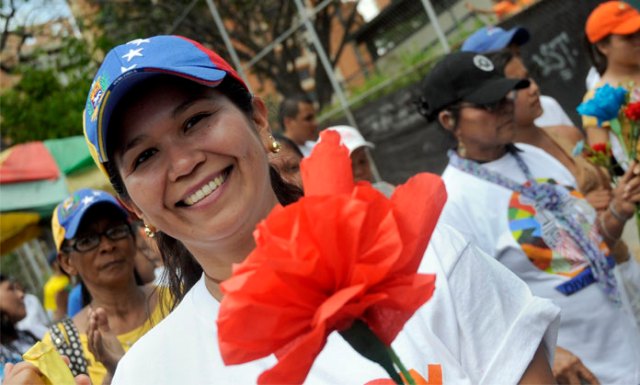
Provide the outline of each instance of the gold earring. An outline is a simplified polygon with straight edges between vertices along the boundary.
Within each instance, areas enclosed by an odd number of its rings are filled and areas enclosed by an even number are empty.
[[[156,237],[155,236],[155,232],[146,224],[144,226],[144,231],[147,236],[147,237],[152,238]]]
[[[273,153],[279,153],[281,149],[281,146],[279,142],[275,140],[271,134],[269,137],[271,141],[270,150]]]
[[[466,157],[467,152],[463,142],[460,139],[458,142],[457,151],[460,157]]]

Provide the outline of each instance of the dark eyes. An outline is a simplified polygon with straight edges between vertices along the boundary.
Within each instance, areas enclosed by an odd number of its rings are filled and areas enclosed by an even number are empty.
[[[193,116],[185,121],[184,126],[183,126],[185,131],[187,131],[192,128],[205,118],[211,115],[210,113],[201,113]]]
[[[138,166],[144,162],[149,158],[154,155],[157,151],[158,150],[151,148],[153,149],[148,149],[143,151],[142,153],[138,155],[134,162],[133,169],[135,170]]]
[[[204,119],[213,114],[208,112],[202,112],[194,115],[186,120],[183,125],[183,131],[186,132],[193,128],[200,122]],[[140,165],[146,161],[158,151],[154,148],[150,148],[141,152],[135,159],[133,165],[133,170],[136,170]]]

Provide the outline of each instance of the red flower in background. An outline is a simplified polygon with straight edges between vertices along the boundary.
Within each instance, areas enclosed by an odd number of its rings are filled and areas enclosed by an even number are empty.
[[[601,153],[606,155],[610,155],[611,151],[609,146],[607,143],[599,142],[601,143],[592,144],[591,149],[595,152]]]
[[[624,111],[625,115],[629,120],[634,121],[640,121],[640,101],[637,102],[631,103],[630,102],[627,106]]]
[[[435,275],[416,273],[446,199],[446,192],[440,177],[421,173],[396,189],[390,200],[365,183],[354,185],[348,150],[339,144],[339,135],[334,132],[324,132],[312,155],[301,163],[305,197],[286,207],[276,207],[264,221],[259,224],[255,233],[257,247],[242,264],[234,266],[233,276],[221,285],[224,295],[218,319],[220,350],[226,364],[240,364],[276,353],[279,362],[260,376],[259,383],[302,383],[330,333],[350,328],[356,320],[364,322],[384,344],[390,345],[407,321],[433,294]]]

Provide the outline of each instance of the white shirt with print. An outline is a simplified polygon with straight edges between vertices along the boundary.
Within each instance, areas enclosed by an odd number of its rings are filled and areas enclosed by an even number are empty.
[[[589,264],[585,260],[567,259],[547,247],[540,235],[540,226],[533,216],[536,212],[519,194],[461,171],[449,165],[442,174],[449,197],[440,221],[452,225],[470,239],[476,240],[479,247],[506,266],[529,285],[534,295],[551,299],[562,309],[558,345],[574,353],[598,378],[602,384],[640,384],[640,336],[626,301],[622,306],[614,305],[595,282],[568,296],[556,290],[557,286],[571,280]],[[576,182],[572,174],[555,159],[541,149],[524,144],[517,144],[522,158],[529,167],[533,177],[540,181],[551,178],[559,184],[575,188]],[[487,168],[519,183],[527,181],[512,155],[507,154],[498,160],[483,164]]]
[[[548,301],[532,296],[526,285],[505,268],[464,239],[457,231],[446,225],[438,225],[419,271],[436,273],[436,289],[431,300],[417,311],[393,343],[393,347],[407,368],[416,370],[428,382],[434,384],[501,384],[516,383],[521,377],[541,343],[547,353],[554,350],[559,309]],[[179,306],[166,318],[137,342],[119,363],[113,384],[253,384],[262,371],[276,364],[273,356],[241,365],[225,366],[218,351],[216,321],[220,304],[209,294],[202,278],[187,294]],[[305,382],[309,384],[365,384],[373,380],[389,378],[382,368],[359,355],[336,333],[331,333],[325,347],[316,360]]]

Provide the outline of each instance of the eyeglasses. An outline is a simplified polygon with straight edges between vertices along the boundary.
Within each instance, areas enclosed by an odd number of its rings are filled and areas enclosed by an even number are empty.
[[[129,224],[122,224],[110,228],[100,233],[94,233],[80,238],[76,238],[74,242],[67,246],[63,247],[63,250],[67,252],[71,251],[72,249],[78,252],[86,252],[96,248],[100,244],[101,238],[104,234],[109,240],[115,241],[126,238],[127,236],[131,235],[131,229]]]

